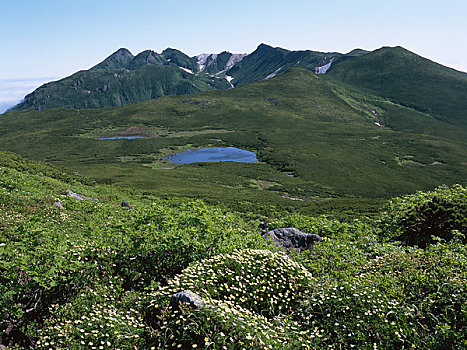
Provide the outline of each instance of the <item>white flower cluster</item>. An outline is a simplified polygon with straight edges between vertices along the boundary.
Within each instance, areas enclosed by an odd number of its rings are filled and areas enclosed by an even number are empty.
[[[236,251],[230,254],[223,254],[202,261],[186,269],[169,282],[167,286],[161,287],[152,293],[151,308],[158,308],[160,302],[168,301],[171,295],[182,290],[191,290],[201,295],[208,306],[204,310],[215,322],[233,329],[244,335],[245,349],[254,344],[270,348],[283,348],[283,344],[287,343],[292,333],[294,339],[306,344],[306,340],[313,331],[303,331],[296,322],[291,321],[288,315],[314,284],[314,280],[310,273],[300,265],[281,252],[273,252],[266,250],[245,249]],[[189,322],[181,315],[174,324]],[[165,323],[164,327],[170,332],[170,325]]]

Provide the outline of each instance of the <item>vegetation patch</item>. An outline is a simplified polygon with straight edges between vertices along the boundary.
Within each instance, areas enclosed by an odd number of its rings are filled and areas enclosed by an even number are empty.
[[[350,214],[311,216],[277,208],[266,215],[252,212],[249,203],[239,202],[238,212],[198,200],[180,199],[161,199],[146,191],[128,191],[115,186],[90,184],[78,174],[2,152],[0,162],[0,314],[1,344],[15,348],[55,348],[78,349],[123,348],[286,349],[345,348],[372,349],[376,348],[463,349],[466,345],[467,252],[465,246],[465,210],[467,202],[464,187],[457,185],[392,199],[376,216]],[[258,223],[265,220],[265,230],[291,226],[325,238],[315,245],[313,251],[287,255],[262,238]],[[177,311],[168,306],[172,293],[190,290],[200,295],[206,306],[195,309],[182,304]],[[317,202],[326,212],[342,210],[344,202],[333,208],[332,201]],[[78,198],[60,195],[68,190],[84,196]],[[396,234],[402,241],[419,247],[389,241]]]

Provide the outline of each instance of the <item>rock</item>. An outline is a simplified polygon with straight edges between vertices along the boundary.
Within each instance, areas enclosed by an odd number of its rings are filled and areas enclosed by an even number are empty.
[[[0,350],[11,348],[15,348],[15,349],[19,348],[23,349],[24,348],[30,348],[32,344],[31,339],[16,326],[10,322],[0,322],[0,334],[2,334],[2,337],[0,337]]]
[[[66,194],[62,195],[63,196],[68,196],[81,200],[87,200],[98,201],[98,199],[93,198],[82,195],[75,193],[70,190],[66,190]]]
[[[260,224],[258,226],[259,229],[264,230],[266,229],[266,224],[263,220],[263,222],[260,222]]]
[[[170,302],[170,307],[175,310],[178,310],[181,303],[186,304],[191,307],[196,308],[203,307],[205,304],[202,298],[197,294],[189,290],[186,290],[172,295]]]
[[[59,202],[54,202],[53,205],[57,206],[62,209],[65,209],[61,203]]]
[[[121,204],[121,205],[125,211],[126,210],[134,209],[135,208],[131,206],[127,203],[129,202],[123,201]]]
[[[318,235],[314,234],[304,233],[299,230],[295,228],[281,228],[269,231],[263,234],[262,237],[267,240],[271,240],[279,247],[284,251],[288,252],[292,250],[298,253],[308,250],[312,253],[315,242],[320,242],[324,240],[323,238]]]

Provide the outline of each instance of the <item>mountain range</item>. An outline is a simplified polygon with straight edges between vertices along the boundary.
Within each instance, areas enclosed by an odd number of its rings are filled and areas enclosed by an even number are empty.
[[[61,80],[46,83],[27,96],[14,109],[18,110],[32,108],[39,110],[48,108],[59,107],[81,109],[119,106],[172,95],[191,94],[211,90],[224,90],[245,85],[257,81],[267,80],[296,66],[318,73],[325,73],[326,79],[339,85],[377,95],[444,120],[455,125],[466,125],[467,95],[467,74],[441,65],[419,56],[401,47],[386,47],[370,52],[360,49],[356,49],[346,54],[317,52],[308,50],[292,51],[260,44],[255,51],[249,54],[233,54],[225,51],[219,54],[203,54],[191,57],[176,49],[168,48],[159,54],[150,50],[144,51],[135,56],[125,48],[120,49],[98,64],[88,70],[83,70]]]
[[[123,48],[90,69],[38,88],[19,107],[0,116],[0,349],[76,349],[91,348],[126,349],[299,349],[303,348],[386,349],[465,349],[467,259],[465,246],[467,230],[467,74],[444,67],[399,47],[386,47],[370,52],[358,49],[347,54],[284,50],[261,44],[252,54],[206,54],[190,57],[177,50],[145,51],[135,56]],[[183,164],[171,162],[171,155],[231,146],[256,153],[257,163],[226,161]]]
[[[121,49],[87,71],[80,71],[67,78],[41,86],[12,111],[5,113],[0,120],[0,149],[11,151],[33,159],[57,163],[75,169],[99,182],[114,183],[130,188],[138,188],[168,196],[199,197],[234,206],[244,203],[309,207],[317,200],[354,197],[378,199],[420,190],[430,190],[439,185],[465,184],[467,177],[467,75],[421,57],[401,47],[386,47],[370,52],[358,49],[346,54],[305,51],[291,51],[262,44],[249,55],[226,53],[201,55],[190,57],[175,49],[166,49],[160,54],[147,50],[135,56],[125,49]],[[232,162],[177,165],[169,164],[166,157],[179,151],[213,146],[233,146],[255,152],[260,163],[250,165]],[[99,140],[104,137],[140,135],[146,138],[137,140]]]
[[[144,51],[135,56],[129,50],[122,48],[113,53],[103,61],[90,69],[81,71],[63,79],[45,84],[27,96],[15,109],[34,108],[38,110],[55,107],[78,108],[92,108],[109,107],[130,104],[169,95],[190,94],[215,89],[227,89],[266,79],[271,78],[293,66],[299,66],[314,71],[316,67],[332,63],[336,65],[348,58],[356,57],[367,52],[362,50],[355,50],[345,55],[337,53],[325,53],[313,51],[291,51],[262,44],[251,54],[233,54],[225,51],[218,54],[202,54],[191,57],[176,49],[168,48],[159,54],[151,50]]]

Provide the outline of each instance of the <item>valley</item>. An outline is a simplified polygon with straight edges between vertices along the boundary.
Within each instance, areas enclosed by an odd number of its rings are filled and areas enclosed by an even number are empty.
[[[345,87],[327,79],[327,75],[317,75],[303,68],[295,67],[271,79],[224,91],[211,91],[195,95],[171,96],[113,109],[53,109],[41,111],[28,110],[11,112],[0,120],[0,147],[34,159],[51,162],[72,168],[99,182],[140,189],[162,196],[190,197],[231,204],[245,202],[251,205],[288,207],[308,211],[317,206],[315,199],[353,198],[380,203],[381,199],[418,190],[429,190],[440,184],[464,183],[467,173],[465,165],[465,128],[378,96],[362,92],[352,87]],[[227,147],[232,146],[255,152],[259,160],[257,164],[206,163],[179,165],[168,164],[167,157],[180,151],[205,147]],[[150,138],[101,140],[97,137],[150,136]],[[264,190],[252,184],[257,181],[266,181],[276,184]],[[286,198],[303,198],[305,201],[293,201]],[[412,162],[400,161],[411,158]]]
[[[442,66],[399,47],[384,47],[371,52],[357,49],[346,54],[288,50],[261,44],[250,54],[204,54],[191,57],[171,47],[159,54],[149,49],[136,55],[122,48],[94,67],[40,87],[12,110],[0,116],[0,349],[214,349],[218,350],[377,349],[466,349],[467,293],[467,123],[467,74]]]

